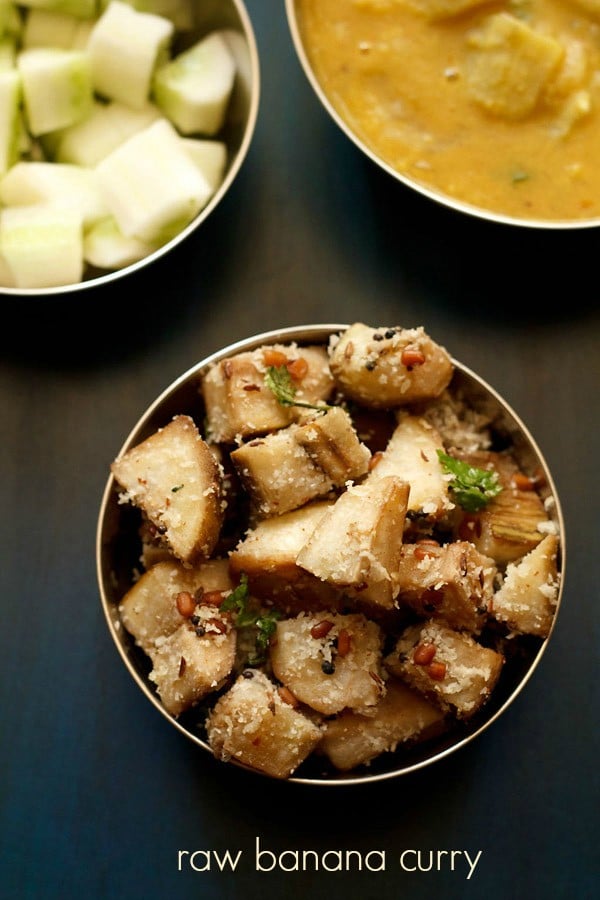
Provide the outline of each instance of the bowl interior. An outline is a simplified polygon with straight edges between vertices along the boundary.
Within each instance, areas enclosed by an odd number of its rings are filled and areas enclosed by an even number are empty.
[[[184,735],[206,751],[213,754],[203,736],[202,713],[200,709],[186,713],[176,720],[166,712],[148,678],[149,666],[148,659],[120,624],[117,606],[129,588],[139,563],[140,546],[137,532],[140,522],[139,514],[131,506],[119,504],[117,487],[111,475],[106,483],[99,514],[97,536],[97,571],[101,601],[110,633],[128,670],[146,697],[166,719]],[[500,680],[487,704],[465,724],[458,723],[439,737],[393,753],[384,753],[367,768],[348,775],[338,773],[317,758],[307,760],[289,780],[293,782],[332,785],[354,784],[385,779],[410,772],[432,763],[471,741],[499,717],[524,687],[544,652],[550,636],[544,640],[522,636],[507,657]],[[202,403],[198,389],[201,376],[210,364],[242,351],[254,349],[267,343],[295,341],[299,344],[326,342],[330,335],[348,326],[338,324],[283,329],[264,333],[232,345],[207,358],[185,373],[162,393],[138,421],[121,448],[121,453],[134,446],[179,413],[189,413],[198,423],[203,421]],[[454,359],[455,372],[453,385],[459,386],[475,408],[493,414],[495,437],[499,445],[512,445],[516,459],[526,471],[540,470],[543,474],[543,486],[540,491],[543,499],[552,498],[551,513],[560,537],[559,565],[562,575],[556,612],[558,613],[564,580],[564,528],[560,504],[550,471],[532,436],[517,415],[495,391],[474,373]]]
[[[228,44],[234,55],[237,66],[236,77],[223,128],[216,137],[224,142],[227,148],[227,159],[225,173],[220,185],[204,207],[190,223],[169,241],[143,259],[115,271],[107,271],[88,266],[82,282],[69,285],[35,289],[0,287],[0,293],[27,296],[46,296],[76,292],[109,283],[141,269],[164,255],[181,242],[205,221],[230,188],[247,154],[254,132],[258,113],[260,90],[260,73],[258,53],[253,27],[243,0],[192,0],[194,29],[176,34],[173,46],[174,53],[184,50],[212,30],[228,30]]]
[[[497,212],[493,209],[460,200],[430,186],[426,183],[399,170],[392,166],[357,133],[350,122],[344,117],[319,79],[312,64],[310,54],[301,25],[300,0],[285,0],[287,21],[295,51],[304,73],[319,101],[339,128],[358,148],[364,154],[383,170],[398,181],[434,202],[471,216],[501,224],[532,229],[559,230],[567,230],[600,227],[600,218],[556,219],[518,217]]]

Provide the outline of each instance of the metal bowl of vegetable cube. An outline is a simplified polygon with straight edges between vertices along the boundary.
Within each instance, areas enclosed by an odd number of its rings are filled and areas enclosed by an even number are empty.
[[[144,0],[143,4],[121,0],[81,0],[68,6],[51,0],[43,4],[8,4],[0,87],[0,294],[47,296],[104,285],[140,269],[163,256],[197,230],[225,196],[243,164],[253,136],[258,110],[260,86],[259,59],[252,25],[242,0]]]
[[[378,0],[286,0],[287,18],[295,54],[319,104],[339,128],[365,156],[399,182],[432,201],[464,214],[502,224],[537,229],[576,229],[600,226],[600,182],[595,176],[595,152],[600,124],[594,105],[594,72],[600,59],[595,34],[597,24],[588,2],[575,0],[578,15],[572,16],[553,0],[524,17],[511,3],[497,8],[479,0],[408,0],[402,3],[383,3]]]
[[[533,674],[544,653],[554,628],[561,600],[565,574],[565,536],[561,507],[550,470],[535,439],[518,415],[496,391],[480,377],[451,356],[441,345],[452,368],[447,390],[455,398],[459,398],[469,422],[465,433],[460,425],[461,440],[470,441],[471,426],[477,431],[485,421],[486,443],[492,456],[508,452],[515,465],[505,490],[506,503],[494,509],[485,507],[478,519],[480,505],[469,506],[461,496],[459,535],[470,544],[460,544],[463,549],[456,562],[462,574],[456,575],[459,581],[471,565],[466,556],[479,552],[492,553],[503,561],[501,581],[517,594],[516,612],[506,605],[505,593],[495,592],[498,619],[485,627],[476,647],[468,635],[461,635],[459,627],[452,625],[451,654],[456,651],[458,664],[475,667],[481,675],[481,666],[487,667],[487,658],[498,656],[490,647],[501,648],[502,659],[500,665],[491,660],[496,669],[493,688],[482,705],[479,698],[473,715],[446,718],[444,726],[439,728],[440,718],[439,709],[424,705],[422,696],[415,703],[415,695],[407,687],[387,682],[392,705],[400,702],[400,715],[387,708],[373,717],[351,714],[347,721],[343,710],[341,716],[324,716],[325,723],[332,719],[343,725],[342,730],[332,734],[334,752],[328,755],[314,751],[285,777],[293,783],[326,786],[349,786],[384,780],[417,771],[433,764],[470,743],[496,722],[518,696]],[[133,680],[145,698],[169,724],[187,739],[212,756],[216,755],[207,738],[206,717],[215,702],[215,694],[224,688],[218,679],[202,691],[209,696],[176,715],[179,693],[169,690],[169,705],[166,693],[161,694],[159,682],[143,647],[144,635],[166,616],[189,615],[179,604],[191,601],[187,591],[177,595],[177,611],[174,606],[165,612],[145,605],[156,587],[148,587],[144,580],[149,571],[157,573],[160,599],[165,591],[173,593],[175,584],[181,585],[167,563],[158,556],[153,558],[153,535],[144,532],[139,511],[131,502],[131,495],[124,489],[120,473],[118,482],[115,476],[116,469],[111,468],[101,501],[97,527],[96,548],[97,576],[102,607],[108,628],[119,655]],[[198,446],[197,436],[201,435],[207,421],[207,395],[204,388],[209,373],[221,372],[224,390],[236,383],[240,389],[256,377],[248,375],[248,359],[259,352],[269,363],[268,372],[287,375],[280,366],[282,349],[293,348],[292,357],[308,358],[311,347],[320,353],[323,348],[339,347],[338,358],[347,359],[353,354],[348,345],[356,344],[354,337],[350,337],[350,326],[342,324],[313,324],[262,333],[220,349],[185,372],[162,392],[143,414],[127,436],[114,460],[132,460],[134,467],[130,474],[136,482],[136,454],[142,446],[160,454],[160,442],[167,439],[167,433],[179,429],[181,438],[193,422],[198,423],[198,434],[193,438],[192,446]],[[229,503],[231,546],[203,583],[203,598],[211,604],[211,594],[223,588],[223,565],[231,567],[233,560],[239,558],[240,545],[235,543],[249,522],[245,517],[243,526],[236,518],[241,514],[235,503]],[[367,480],[377,468],[382,447],[391,446],[389,435],[384,438],[378,411],[375,422],[369,415],[362,420],[355,406],[353,414],[361,439],[369,440],[372,453]],[[283,578],[287,579],[290,562],[284,558],[292,541],[289,525],[283,525],[286,516],[274,517],[272,528],[284,527],[284,532],[273,531],[269,533],[267,553],[272,554],[281,536]],[[389,353],[398,329],[373,329],[370,335],[370,353]],[[253,627],[260,623],[256,617],[250,619],[241,594],[242,577],[237,588],[219,595],[229,610],[242,611]],[[280,778],[279,772],[265,771],[233,752],[220,757],[230,764],[262,777]],[[412,665],[413,674],[420,667],[406,659],[412,652],[415,663],[417,653],[428,652],[423,642],[411,649],[413,642],[409,641],[409,650],[404,654],[395,646],[392,670]],[[242,690],[261,692],[268,683],[262,674],[250,668],[238,677]],[[425,429],[417,426],[418,457],[414,465],[431,464],[432,453],[427,450],[428,432],[434,419],[429,419]],[[455,440],[456,423],[443,402],[444,413],[435,412],[444,436],[444,444]],[[483,477],[489,487],[494,487],[496,475],[487,470],[467,467],[467,476],[462,489],[469,495],[475,483],[469,480],[474,473]],[[212,465],[217,457],[227,477],[231,477],[231,467],[213,442],[213,451],[204,450],[205,458],[200,468]],[[184,494],[184,483],[190,476],[171,478],[178,482],[167,489],[167,505],[176,505]],[[187,651],[177,649],[175,682],[183,684],[190,672],[182,661]],[[280,402],[292,382],[272,380],[264,383]],[[422,612],[435,609],[437,584],[436,590],[426,589],[418,603],[433,604],[418,607]],[[431,547],[431,541],[418,542],[410,548],[421,557],[440,552],[439,548]],[[270,713],[280,712],[283,717],[295,714],[278,696],[269,703]],[[523,619],[522,590],[533,591],[538,609],[530,609]],[[552,564],[544,557],[533,559],[547,540],[553,543],[555,555]],[[310,636],[317,638],[326,629],[323,624],[326,614],[318,613]],[[323,445],[327,459],[340,458],[334,451],[336,442],[327,436]],[[261,624],[270,628],[257,633],[255,649],[259,646],[261,633],[267,642],[273,638],[268,617]],[[404,359],[409,371],[420,364],[413,347]],[[154,660],[156,667],[165,662],[161,637],[155,644],[157,655]],[[440,675],[429,657],[420,661],[435,680]],[[208,627],[207,622],[217,623],[217,606],[209,606],[208,620],[199,623]],[[260,452],[263,440],[246,441],[246,451]],[[421,529],[422,510],[413,514],[409,527]],[[452,489],[458,491],[459,477],[450,466],[445,480],[455,479]],[[313,543],[318,554],[330,538],[327,534]],[[432,612],[428,627],[445,629],[444,620],[436,621]],[[371,378],[373,357],[368,355],[365,375]],[[255,384],[252,391],[245,392],[243,400],[251,400],[259,391]],[[259,585],[263,572],[260,552],[256,566]],[[138,620],[137,638],[131,632],[131,617]],[[409,419],[413,429],[416,418],[410,415],[397,421],[405,425]],[[279,752],[274,747],[265,751],[268,757],[278,758]],[[479,568],[476,585],[484,586],[483,569]],[[336,638],[336,653],[341,654],[342,632]],[[483,663],[468,655],[473,651],[483,654]],[[191,618],[186,639],[194,640],[190,623],[197,621]],[[344,539],[333,543],[338,546],[350,540],[349,532]],[[267,592],[273,589],[274,582],[267,577]],[[475,603],[474,616],[485,613]],[[377,753],[369,757],[373,745],[378,747]],[[361,499],[361,514],[368,515]],[[362,641],[361,635],[355,634],[351,640]],[[292,736],[302,732],[295,727],[291,731]],[[123,597],[129,598],[126,613]],[[182,464],[182,473],[189,471],[186,464]],[[415,625],[409,625],[406,634],[410,634]],[[379,626],[387,629],[384,617]],[[339,407],[335,416],[342,417],[342,411]],[[331,661],[324,661],[323,673],[326,665],[331,666]],[[532,560],[522,567],[522,560]],[[449,584],[453,577],[445,574]],[[258,737],[253,744],[261,746]],[[497,492],[497,488],[489,493],[490,497]],[[473,607],[473,597],[467,600]],[[353,759],[363,760],[355,765]],[[409,439],[415,441],[415,432]],[[206,632],[203,626],[198,634]],[[229,726],[234,719],[228,718]]]

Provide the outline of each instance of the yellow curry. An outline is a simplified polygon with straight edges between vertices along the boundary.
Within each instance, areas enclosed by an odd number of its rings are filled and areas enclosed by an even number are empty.
[[[505,0],[501,3],[482,0],[296,0],[298,25],[307,56],[326,97],[359,140],[386,165],[427,189],[503,217],[563,222],[600,218],[600,0]]]

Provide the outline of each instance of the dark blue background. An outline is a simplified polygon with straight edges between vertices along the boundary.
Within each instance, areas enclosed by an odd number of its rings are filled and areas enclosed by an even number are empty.
[[[237,180],[212,217],[167,258],[107,288],[39,302],[7,297],[0,341],[1,465],[0,897],[10,900],[253,898],[486,898],[592,898],[598,890],[598,545],[599,231],[553,232],[518,230],[465,218],[407,190],[365,159],[322,110],[296,59],[281,2],[247,0],[262,59],[261,110],[253,144]],[[490,382],[526,421],[553,471],[567,525],[567,579],[557,627],[537,670],[512,707],[477,740],[428,770],[369,787],[323,789],[271,782],[218,763],[170,728],[131,681],[106,629],[96,583],[94,544],[98,509],[111,460],[146,406],[181,373],[225,343],[280,326],[361,319],[374,324],[423,325],[459,359]],[[386,872],[257,873],[254,868],[255,837],[269,850],[337,849],[386,850]],[[454,872],[405,873],[398,864],[401,851],[409,849],[484,851],[470,882],[462,862]],[[244,851],[235,873],[177,871],[178,850]]]

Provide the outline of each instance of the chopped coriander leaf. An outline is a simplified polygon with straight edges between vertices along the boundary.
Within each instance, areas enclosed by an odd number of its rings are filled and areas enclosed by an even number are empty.
[[[248,659],[249,664],[254,666],[260,665],[266,661],[266,652],[268,648],[270,639],[276,628],[276,621],[281,618],[281,613],[276,609],[263,610],[259,609],[252,609],[249,604],[248,576],[242,573],[239,584],[221,604],[220,609],[224,611],[231,611],[236,614],[235,625],[236,629],[254,628],[256,632],[255,637],[255,652]]]
[[[289,371],[285,365],[279,366],[269,366],[265,375],[265,384],[272,392],[280,404],[284,406],[290,406],[294,405],[295,401],[296,388],[293,382]]]
[[[275,609],[271,609],[257,616],[255,624],[257,630],[255,642],[255,652],[250,656],[248,661],[250,665],[260,665],[265,662],[270,640],[276,629],[277,620],[281,618],[281,613]]]
[[[469,512],[475,512],[485,507],[490,500],[501,492],[502,488],[498,480],[498,473],[493,470],[487,470],[478,468],[438,450],[438,457],[446,473],[453,476],[449,486],[455,500],[462,508]]]
[[[295,406],[318,410],[326,410],[330,408],[327,404],[323,404],[317,405],[295,399],[297,389],[293,382],[292,378],[288,369],[284,364],[280,366],[269,366],[264,377],[265,384],[269,390],[273,393],[279,404],[286,407]]]
[[[234,611],[239,615],[247,612],[247,603],[249,594],[248,583],[248,579],[246,574],[242,573],[238,586],[224,599],[220,605],[220,609],[224,611]]]
[[[238,628],[253,627],[256,623],[257,613],[251,609],[247,608],[243,608],[238,613],[236,619],[236,627]]]
[[[257,645],[265,650],[269,643],[271,637],[275,631],[277,622],[281,617],[281,613],[275,609],[271,609],[263,613],[256,619],[257,635]]]

